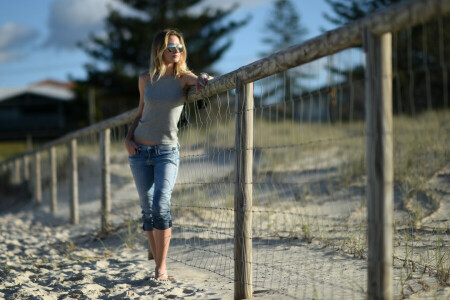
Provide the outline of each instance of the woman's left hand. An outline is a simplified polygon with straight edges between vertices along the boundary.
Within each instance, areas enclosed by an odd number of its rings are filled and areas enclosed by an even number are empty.
[[[197,77],[196,86],[196,93],[198,93],[200,85],[201,86],[205,87],[208,82],[209,76],[210,75],[205,74],[201,74]]]

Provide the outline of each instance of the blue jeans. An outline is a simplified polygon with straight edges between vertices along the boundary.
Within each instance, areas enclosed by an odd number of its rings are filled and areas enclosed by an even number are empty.
[[[151,231],[155,228],[160,230],[164,230],[172,227],[172,221],[170,211],[170,201],[172,192],[176,179],[180,160],[179,155],[179,145],[161,145],[149,146],[138,144],[138,148],[142,150],[137,150],[135,155],[128,157],[130,166],[140,199],[140,205],[142,210],[143,228],[144,231]]]

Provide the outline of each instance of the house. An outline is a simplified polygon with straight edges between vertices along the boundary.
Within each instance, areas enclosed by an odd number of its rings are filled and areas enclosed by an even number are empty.
[[[70,115],[70,104],[75,100],[75,95],[72,89],[74,83],[66,83],[49,80],[45,80],[22,88],[0,88],[0,139],[22,139],[30,135],[34,138],[53,138],[68,132],[72,127],[72,121]]]
[[[329,85],[308,91],[304,92],[300,95],[294,95],[286,97],[282,97],[282,93],[276,95],[262,103],[256,103],[255,107],[272,107],[264,110],[264,115],[273,120],[277,118],[284,118],[293,119],[301,123],[322,122],[345,122],[364,119],[364,99],[365,95],[364,88],[364,80],[355,80],[351,82],[346,81]],[[258,95],[255,97],[256,101],[262,96]],[[275,99],[284,99],[278,101]]]
[[[365,101],[364,80],[356,80],[352,82],[346,81],[324,87],[308,92],[297,98],[294,113],[294,119],[306,122],[326,121],[329,122],[345,122],[364,119],[364,105]]]

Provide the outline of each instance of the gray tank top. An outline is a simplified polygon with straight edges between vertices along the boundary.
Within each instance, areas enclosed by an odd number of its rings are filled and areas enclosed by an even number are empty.
[[[182,89],[177,79],[173,77],[162,77],[152,83],[148,82],[145,87],[144,102],[144,106],[142,116],[136,129],[133,135],[151,142],[162,144],[178,144],[178,139],[177,135],[178,131],[177,126],[186,98],[186,94]]]

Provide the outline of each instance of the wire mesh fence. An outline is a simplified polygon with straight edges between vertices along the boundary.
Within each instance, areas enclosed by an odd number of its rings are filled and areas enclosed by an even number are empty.
[[[364,298],[367,293],[367,221],[365,95],[365,54],[359,49],[350,49],[329,57],[255,82],[255,107],[252,112],[254,120],[252,233],[253,255],[252,260],[253,284],[256,292],[265,292],[298,298]],[[446,78],[446,63],[431,66],[419,61],[420,70],[413,70],[411,63],[404,65],[405,70],[398,67],[401,63],[395,55],[403,50],[396,42],[393,51],[394,75],[394,223],[394,297],[402,297],[423,292],[448,280],[448,221],[446,208],[448,201],[448,125],[449,112],[445,103],[448,81],[435,83],[442,90],[430,92],[430,80],[420,83],[421,74],[426,77],[427,70],[434,69],[436,78]],[[195,112],[195,117],[182,136],[195,128],[202,138],[187,139],[186,147],[196,150],[195,159],[202,167],[194,168],[191,155],[184,156],[185,172],[190,175],[187,182],[180,178],[178,184],[184,186],[175,191],[174,199],[189,199],[188,203],[179,202],[175,205],[185,218],[180,218],[179,228],[186,249],[175,252],[176,260],[217,273],[233,281],[233,185],[230,159],[235,154],[230,146],[235,128],[233,118],[235,103],[222,101],[227,107],[218,109],[219,114],[211,107]],[[394,33],[394,39],[411,31],[416,28]],[[396,81],[402,74],[408,77],[402,82]],[[426,40],[423,36],[415,34],[415,39]],[[224,96],[216,95],[217,99],[229,99]],[[440,19],[436,22],[442,26],[444,20]],[[212,135],[209,128],[217,128]],[[406,92],[407,100],[400,96]],[[408,49],[409,54],[418,50]],[[410,76],[419,78],[417,83]],[[192,178],[201,178],[197,183]]]
[[[183,247],[172,247],[170,254],[173,259],[187,264],[214,272],[223,276],[232,281],[234,277],[233,247],[234,227],[234,167],[235,151],[234,147],[235,133],[235,115],[233,91],[205,99],[205,106],[202,110],[196,105],[189,105],[186,110],[188,122],[180,131],[181,162],[177,182],[172,198],[172,217],[178,221],[174,225],[173,236]]]
[[[222,275],[225,284],[232,285],[238,283],[251,286],[254,295],[264,294],[303,299],[365,299],[367,294],[368,266],[367,139],[371,133],[367,128],[367,82],[375,76],[367,71],[365,52],[359,48],[351,48],[252,82],[254,105],[244,111],[238,102],[239,89],[232,89],[207,96],[201,104],[186,104],[185,119],[179,131],[181,162],[176,186],[172,196],[173,237],[169,253],[169,259]],[[423,298],[437,296],[428,292],[448,285],[450,268],[449,237],[450,178],[449,151],[450,130],[448,102],[448,71],[450,52],[449,17],[438,17],[434,21],[392,32],[393,158],[393,294],[396,299],[418,294]],[[71,153],[67,143],[56,146],[57,202],[56,216],[68,219],[74,196],[78,202],[80,223],[100,227],[102,174],[99,131],[76,138],[77,176],[77,193],[73,191],[73,176],[67,164]],[[128,127],[123,123],[111,127],[110,165],[111,197],[110,221],[113,226],[127,226],[133,233],[139,230],[139,204],[123,144]],[[41,151],[39,163],[42,173],[39,183],[32,174],[36,173],[36,156],[26,156],[23,160],[2,165],[2,189],[22,182],[20,178],[30,177],[34,183],[29,189],[36,197],[37,183],[42,187],[42,203],[51,206],[53,196],[51,151]],[[236,217],[240,212],[236,194],[245,186],[251,186],[253,200],[244,212],[250,215],[251,231],[243,239],[251,237],[250,282],[236,276],[236,264],[240,264],[236,250]],[[240,114],[252,115],[252,147],[237,148]],[[252,154],[251,182],[236,178],[238,156],[249,149]],[[130,243],[135,234],[124,238],[124,242]]]

